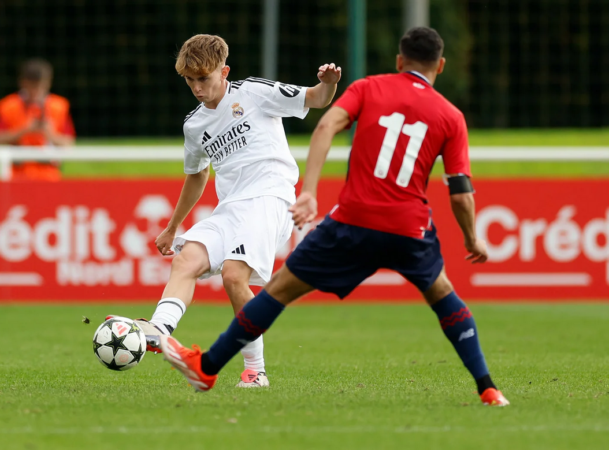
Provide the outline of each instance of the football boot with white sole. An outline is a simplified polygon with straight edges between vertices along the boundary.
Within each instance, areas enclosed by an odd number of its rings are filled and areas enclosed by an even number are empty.
[[[139,319],[132,319],[142,330],[146,337],[147,346],[146,350],[153,353],[157,354],[162,352],[159,343],[159,335],[169,335],[168,330],[164,330],[154,324],[150,322],[146,319],[141,318]],[[108,320],[114,318],[120,318],[121,316],[110,315],[105,318]]]
[[[270,384],[265,372],[258,372],[252,369],[247,369],[242,372],[240,381],[235,387],[242,388],[253,388],[268,387]]]

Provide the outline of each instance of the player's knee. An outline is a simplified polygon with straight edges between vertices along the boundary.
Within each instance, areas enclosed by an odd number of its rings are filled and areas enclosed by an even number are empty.
[[[248,274],[241,271],[235,270],[223,270],[222,275],[223,285],[226,291],[229,293],[244,287],[248,287],[249,283],[248,284],[249,278]]]
[[[280,302],[286,305],[315,289],[299,279],[284,265],[280,270],[275,273],[265,287],[266,292]]]
[[[451,293],[454,289],[453,285],[448,278],[444,270],[443,269],[438,277],[427,291],[424,292],[425,299],[429,305],[433,305]]]
[[[186,255],[180,254],[174,258],[172,262],[172,273],[176,273],[183,277],[190,278],[197,278],[202,275],[205,271],[202,262],[189,257]]]

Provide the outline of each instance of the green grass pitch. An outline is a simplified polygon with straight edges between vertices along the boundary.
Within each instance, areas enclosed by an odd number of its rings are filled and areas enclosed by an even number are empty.
[[[137,368],[125,373],[110,372],[96,361],[91,348],[92,334],[107,312],[135,317],[151,313],[152,305],[1,306],[0,321],[4,343],[0,351],[0,447],[4,449],[100,449],[115,448],[166,449],[468,449],[605,449],[609,438],[609,358],[606,338],[609,304],[471,304],[493,378],[513,404],[505,408],[483,407],[475,394],[475,385],[442,333],[434,315],[425,305],[356,305],[344,304],[291,306],[265,336],[267,367],[272,387],[262,390],[236,390],[242,362],[238,355],[222,373],[216,388],[209,393],[195,394],[179,373],[172,371],[162,357],[148,354]],[[175,335],[185,343],[211,344],[232,318],[229,306],[195,306],[186,314]],[[81,322],[82,314],[92,319],[89,326]]]

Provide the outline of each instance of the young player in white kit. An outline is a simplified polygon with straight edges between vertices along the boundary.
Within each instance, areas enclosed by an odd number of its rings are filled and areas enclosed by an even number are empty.
[[[332,101],[342,70],[333,64],[320,66],[317,76],[321,82],[312,88],[289,85],[254,77],[234,82],[227,81],[230,69],[225,63],[228,55],[228,46],[221,37],[208,35],[195,35],[184,43],[177,58],[176,68],[201,104],[187,116],[184,123],[186,179],[176,207],[167,227],[154,242],[163,255],[177,255],[173,260],[169,281],[150,321],[142,319],[136,321],[143,329],[149,341],[148,349],[154,351],[155,335],[172,333],[193,298],[196,280],[220,274],[236,315],[254,295],[249,285],[265,285],[271,278],[276,251],[288,241],[293,229],[293,221],[288,209],[295,201],[295,187],[299,173],[296,163],[290,153],[281,117],[305,117],[309,108],[323,108]],[[184,234],[176,236],[177,229],[200,198],[208,180],[211,163],[216,173],[215,184],[219,202],[211,217],[196,224]],[[237,387],[259,387],[270,385],[265,372],[262,336],[242,349],[246,366]]]

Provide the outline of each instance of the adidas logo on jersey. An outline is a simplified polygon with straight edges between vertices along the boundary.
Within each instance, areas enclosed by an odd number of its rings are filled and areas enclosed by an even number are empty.
[[[242,244],[230,253],[235,254],[240,254],[245,255],[245,252],[244,245]]]
[[[281,83],[279,85],[279,90],[285,97],[292,98],[297,96],[300,92],[300,88],[294,85],[290,85]]]

